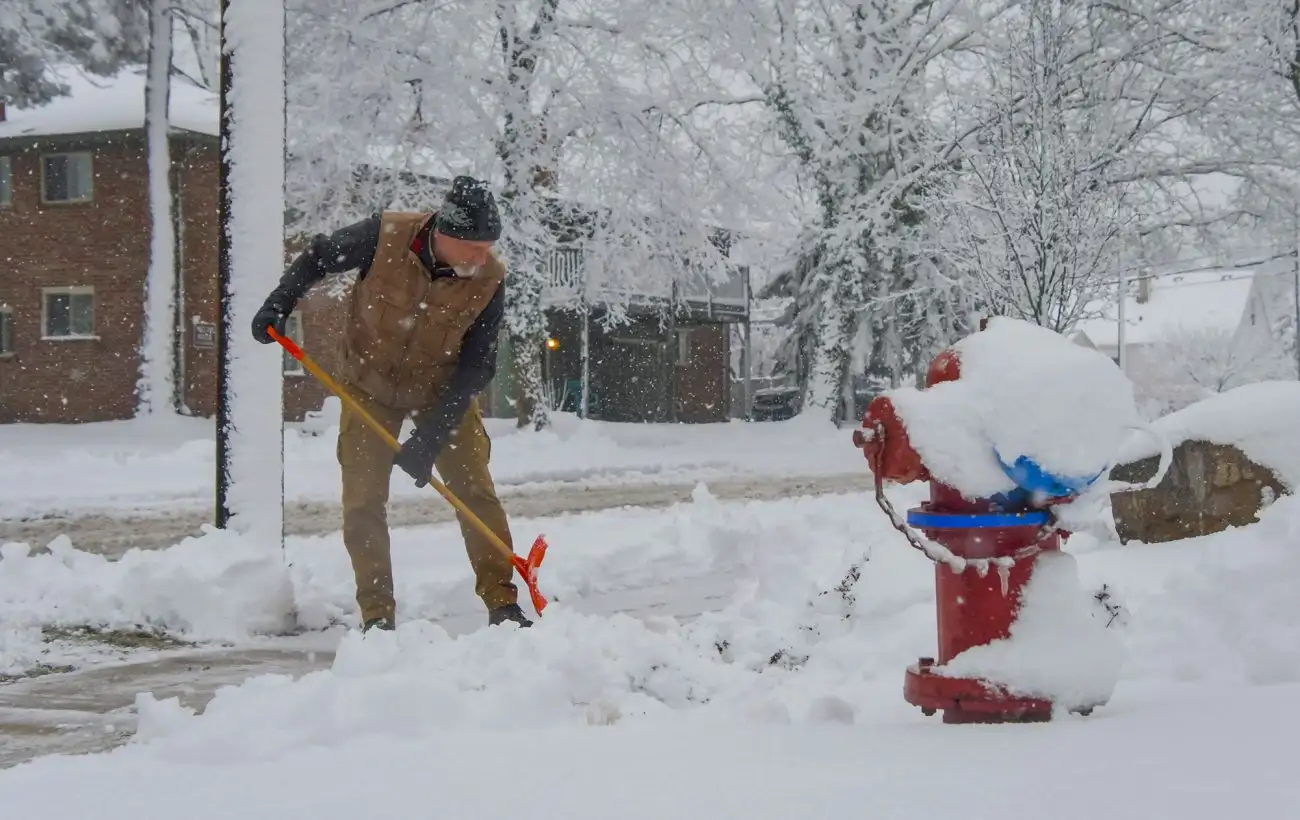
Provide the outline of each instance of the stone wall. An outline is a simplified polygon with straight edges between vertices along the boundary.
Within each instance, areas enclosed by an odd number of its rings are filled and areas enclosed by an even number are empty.
[[[1136,540],[1148,543],[1164,542],[1218,532],[1232,526],[1242,526],[1257,522],[1257,513],[1268,501],[1288,492],[1282,482],[1270,470],[1251,461],[1237,447],[1190,439],[1176,446],[1168,473],[1155,489],[1115,493],[1111,499],[1116,528],[1122,542]],[[1137,483],[1145,482],[1155,475],[1159,462],[1158,456],[1115,466],[1110,477],[1114,480]]]

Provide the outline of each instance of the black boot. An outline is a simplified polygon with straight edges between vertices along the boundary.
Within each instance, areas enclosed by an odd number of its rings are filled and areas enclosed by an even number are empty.
[[[532,621],[527,618],[518,604],[509,604],[489,611],[489,626],[499,625],[505,621],[514,621],[524,628],[532,626]]]
[[[391,619],[385,617],[381,617],[368,620],[363,624],[362,629],[363,634],[368,632],[372,629],[377,629],[389,631],[393,631],[395,627]]]

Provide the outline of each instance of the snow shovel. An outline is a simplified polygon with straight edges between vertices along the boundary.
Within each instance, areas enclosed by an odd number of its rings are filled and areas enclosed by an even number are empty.
[[[535,610],[540,617],[548,602],[539,590],[537,582],[537,570],[543,562],[548,546],[543,535],[539,534],[533,543],[526,559],[515,554],[498,536],[439,480],[431,475],[428,483],[435,489],[460,513],[476,527],[502,555],[508,558],[527,586]],[[273,326],[268,326],[267,333],[353,411],[396,452],[400,450],[401,444],[340,385],[317,365],[296,343],[277,332]]]

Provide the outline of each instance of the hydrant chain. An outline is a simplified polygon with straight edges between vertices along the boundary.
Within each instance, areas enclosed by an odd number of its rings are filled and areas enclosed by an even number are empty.
[[[958,556],[942,545],[933,542],[911,528],[884,494],[883,473],[878,462],[879,456],[872,455],[883,452],[884,428],[878,423],[873,426],[870,437],[863,439],[863,443],[870,441],[881,442],[880,446],[867,453],[875,481],[875,499],[890,520],[892,525],[906,538],[909,544],[935,562],[947,565],[954,573],[962,573],[969,567],[973,567],[981,578],[987,574],[991,565],[996,566],[1003,577],[1003,586],[1006,586],[1006,573],[1015,562],[1036,555],[1041,549],[1035,544],[1025,547],[1012,556],[987,559],[968,559]],[[1042,529],[1041,534],[1045,537],[1055,531],[1055,525],[1049,521]]]

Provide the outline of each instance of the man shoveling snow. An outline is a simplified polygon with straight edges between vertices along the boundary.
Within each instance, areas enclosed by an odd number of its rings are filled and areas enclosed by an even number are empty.
[[[396,611],[386,510],[391,469],[399,466],[421,486],[429,482],[434,466],[451,491],[509,548],[512,536],[489,469],[490,444],[475,397],[493,378],[498,335],[503,314],[505,266],[491,249],[501,234],[501,220],[493,197],[482,181],[457,176],[439,210],[432,212],[384,212],[315,240],[292,264],[254,319],[253,336],[263,344],[276,341],[268,328],[282,336],[287,318],[307,290],[330,274],[360,271],[352,288],[342,350],[341,382],[361,407],[395,437],[408,416],[416,428],[395,457],[384,438],[345,402],[340,420],[337,454],[342,472],[343,538],[353,566],[363,630],[395,628]],[[460,513],[463,538],[476,578],[476,592],[489,610],[489,624],[532,625],[518,604],[511,559]]]

